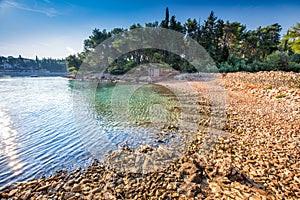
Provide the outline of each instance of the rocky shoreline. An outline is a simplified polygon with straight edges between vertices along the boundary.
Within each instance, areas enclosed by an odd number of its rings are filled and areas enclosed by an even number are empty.
[[[210,134],[206,129],[200,130],[196,133],[192,143],[183,155],[166,167],[146,174],[116,171],[101,163],[96,160],[86,169],[81,169],[68,173],[64,170],[58,171],[56,175],[47,178],[43,177],[39,179],[6,186],[0,189],[0,199],[7,199],[300,199],[300,193],[300,74],[284,72],[269,72],[247,73],[234,73],[224,74],[223,79],[226,90],[226,111],[227,119],[224,130],[227,134],[220,134],[209,148],[205,147],[205,141]],[[203,120],[199,125],[204,127],[209,123]]]

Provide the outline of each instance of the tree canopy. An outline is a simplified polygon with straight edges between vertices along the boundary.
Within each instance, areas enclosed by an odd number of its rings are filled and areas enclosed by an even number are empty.
[[[283,42],[286,43],[287,46],[291,48],[293,52],[298,53],[300,53],[300,23],[297,23],[297,25],[290,28],[287,33],[283,38]]]
[[[183,23],[177,21],[175,14],[170,17],[169,8],[165,9],[165,17],[160,23],[157,21],[145,23],[145,25],[137,24],[133,24],[128,28],[131,30],[138,28],[156,28],[160,27],[177,31],[193,39],[203,46],[215,62],[220,72],[243,71],[249,71],[251,72],[263,70],[283,70],[300,72],[299,54],[300,52],[300,23],[290,28],[281,40],[280,35],[282,28],[278,23],[276,23],[263,27],[259,26],[256,30],[248,30],[246,25],[236,22],[224,21],[216,16],[213,10],[203,22],[199,20],[189,18]],[[134,67],[142,63],[154,62],[166,64],[173,68],[181,71],[192,72],[194,68],[189,63],[179,56],[162,50],[152,49],[141,49],[121,56],[116,60],[111,63],[107,72],[113,74],[122,74]],[[94,51],[97,46],[107,39],[115,36],[128,30],[123,28],[115,28],[110,31],[104,30],[100,30],[96,28],[92,32],[91,36],[84,41],[84,51],[76,55],[71,55],[66,58],[68,71],[75,73],[77,72],[84,59],[88,58],[90,53]],[[125,44],[120,41],[114,43],[115,47],[120,48]]]

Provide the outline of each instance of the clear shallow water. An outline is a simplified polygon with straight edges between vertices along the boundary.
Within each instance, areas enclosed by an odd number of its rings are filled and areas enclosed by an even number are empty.
[[[80,100],[75,105],[74,112],[78,112],[77,126],[84,127],[80,134],[85,143],[90,146],[88,143],[94,144],[106,140],[107,148],[102,148],[102,155],[107,151],[116,150],[121,146],[126,145],[133,149],[145,144],[154,145],[158,133],[165,124],[172,125],[179,125],[179,112],[175,112],[174,107],[180,109],[180,103],[176,96],[168,89],[159,85],[146,85],[136,84],[132,85],[126,84],[99,83],[96,87],[93,92],[90,86],[86,89],[80,91],[81,95],[76,95],[75,99]],[[79,83],[82,84],[90,84],[88,83]],[[93,135],[94,132],[98,135]],[[97,157],[101,160],[103,158]]]
[[[56,170],[65,169],[73,170],[79,167],[87,167],[94,158],[105,161],[106,156],[113,154],[108,164],[119,166],[124,166],[127,171],[133,169],[137,172],[144,172],[161,167],[180,155],[189,141],[190,136],[177,131],[162,135],[157,134],[165,124],[177,126],[180,122],[181,109],[185,106],[186,100],[193,102],[192,97],[187,96],[185,92],[175,94],[169,89],[160,85],[129,85],[75,81],[57,77],[47,78],[0,78],[0,187],[4,185],[18,181],[24,181],[43,176],[49,176],[55,174]],[[123,154],[118,152],[122,147],[127,146],[131,149],[135,150],[145,145],[149,145],[158,150],[145,155],[138,152],[134,154]],[[146,165],[150,160],[152,164]],[[137,169],[137,165],[142,166]]]
[[[56,170],[63,169],[75,169],[80,166],[83,167],[87,166],[93,158],[83,145],[77,132],[73,117],[73,110],[72,91],[70,86],[71,82],[67,79],[56,77],[48,78],[0,78],[0,186],[19,181],[23,181],[40,177],[44,175],[48,176],[55,173]]]
[[[192,93],[186,93],[186,84],[180,85],[184,88],[178,88],[178,86],[173,84],[166,85],[158,84],[126,83],[105,83],[85,82],[76,81],[74,84],[74,112],[76,120],[76,124],[82,140],[90,152],[99,160],[104,161],[105,164],[118,170],[130,171],[136,173],[147,173],[165,166],[183,153],[193,136],[192,130],[197,129],[197,121],[187,128],[185,121],[194,111],[188,113],[187,111],[196,110],[194,114],[198,118],[197,108],[189,102],[194,102],[196,96]],[[149,147],[152,152],[141,153],[142,148]],[[191,107],[183,112],[182,109],[187,104]],[[166,127],[175,127],[168,130]],[[129,152],[123,149],[130,148]]]

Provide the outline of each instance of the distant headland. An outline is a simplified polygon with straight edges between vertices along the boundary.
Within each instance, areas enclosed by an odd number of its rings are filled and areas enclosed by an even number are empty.
[[[40,59],[36,56],[36,59],[23,58],[20,54],[17,58],[10,56],[6,57],[2,56],[0,56],[0,77],[3,76],[64,76],[69,74],[66,69],[66,61],[63,59],[44,58]]]

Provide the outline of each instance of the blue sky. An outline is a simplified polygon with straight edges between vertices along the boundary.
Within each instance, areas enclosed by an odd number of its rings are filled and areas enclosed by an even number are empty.
[[[82,51],[83,47],[83,40],[89,36],[94,28],[105,29],[109,30],[115,27],[122,27],[127,28],[134,23],[139,23],[143,25],[147,22],[160,21],[164,18],[165,8],[169,6],[170,16],[175,15],[178,20],[184,23],[188,17],[205,20],[212,9],[215,12],[216,16],[224,20],[234,21],[238,21],[247,26],[247,29],[255,29],[259,26],[264,26],[276,23],[282,24],[283,29],[282,34],[286,32],[288,28],[300,21],[300,0],[296,1],[280,1],[276,0],[270,1],[262,0],[258,1],[250,0],[245,1],[201,0],[186,1],[174,0],[154,0],[145,2],[141,0],[104,0],[75,1],[69,0],[64,1],[54,0],[0,0],[0,55],[9,56],[9,55],[33,58],[37,55],[39,57],[45,57],[62,58],[70,54]]]

